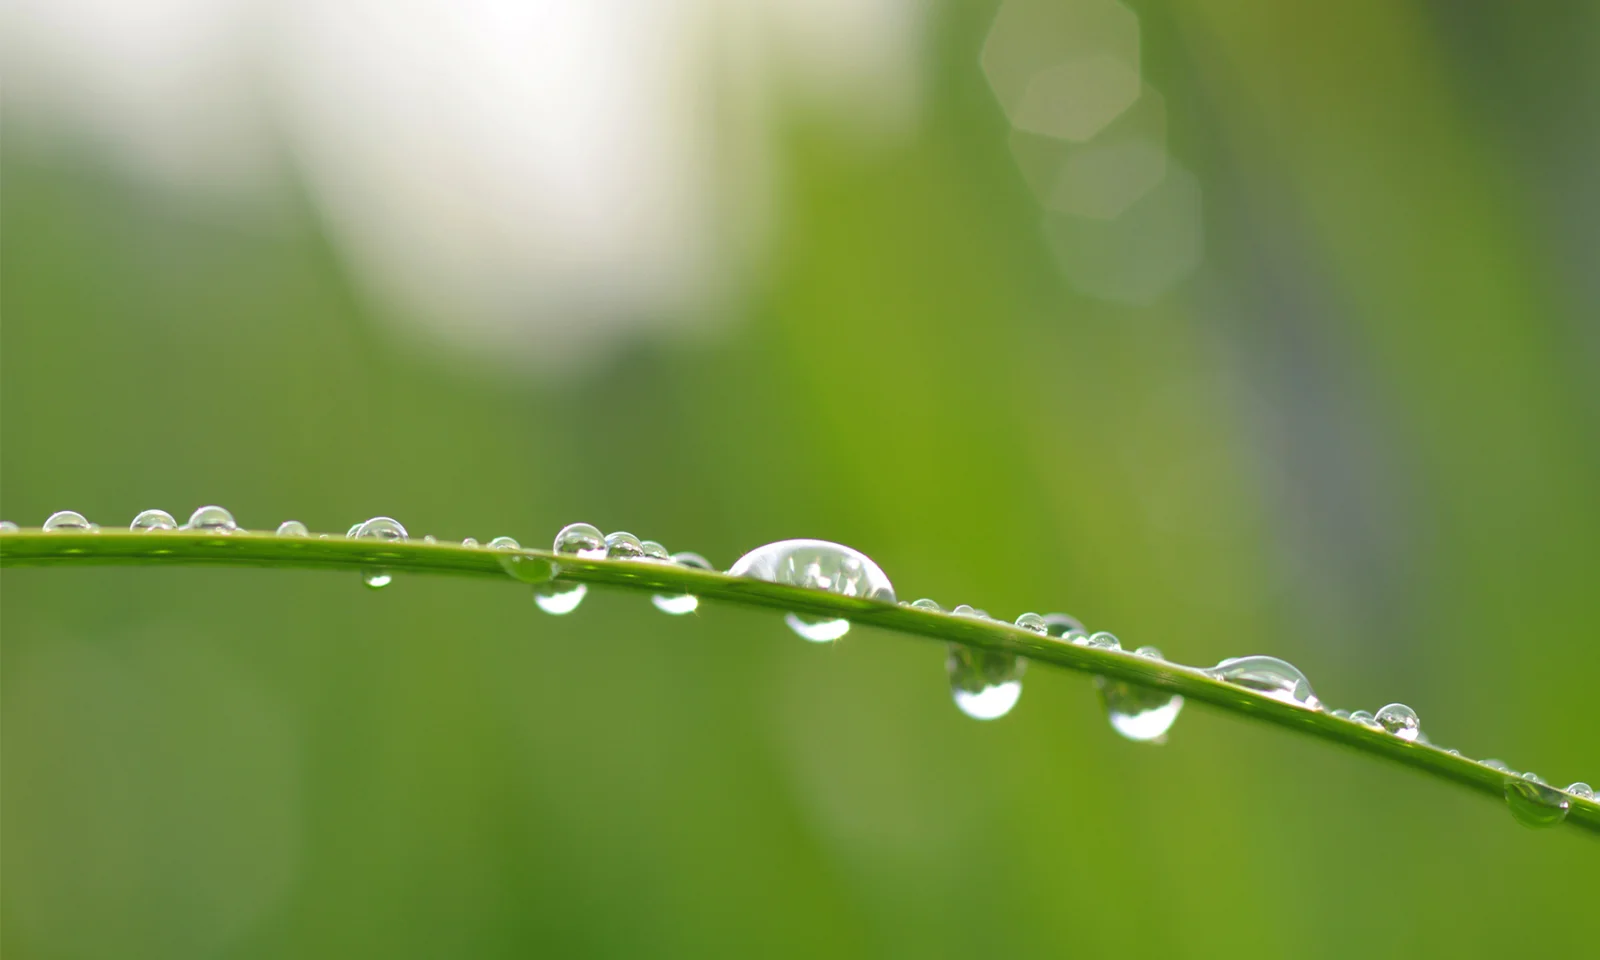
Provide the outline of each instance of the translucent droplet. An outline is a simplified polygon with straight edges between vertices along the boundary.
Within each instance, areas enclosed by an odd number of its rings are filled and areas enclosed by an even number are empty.
[[[954,703],[964,714],[979,720],[991,720],[1005,715],[1014,707],[1021,694],[1021,678],[1026,668],[1026,661],[1013,655],[953,644],[948,648],[947,667]]]
[[[1316,698],[1306,677],[1294,666],[1283,660],[1268,656],[1248,656],[1224,660],[1206,673],[1214,678],[1246,688],[1256,690],[1281,701],[1314,709],[1321,709],[1320,701]]]
[[[345,535],[346,539],[354,539],[360,530],[362,523],[358,522],[349,527]]]
[[[157,509],[150,509],[141,512],[135,517],[130,525],[130,530],[137,532],[168,531],[177,529],[178,525],[175,519],[165,511]]]
[[[1528,771],[1520,774],[1521,778],[1527,781],[1542,784],[1546,782],[1541,777],[1534,772]]]
[[[204,531],[215,534],[230,534],[240,529],[230,511],[220,506],[208,505],[197,508],[191,515],[184,529]]]
[[[489,549],[499,551],[502,555],[497,558],[502,568],[513,578],[526,583],[544,583],[551,579],[554,574],[554,565],[546,559],[524,553],[518,541],[508,536],[500,536],[491,540],[487,545]]]
[[[1181,696],[1146,686],[1097,676],[1095,682],[1105,706],[1111,726],[1125,738],[1140,742],[1164,742],[1166,734],[1175,721],[1184,703]]]
[[[1570,807],[1570,800],[1563,792],[1537,781],[1520,778],[1507,779],[1504,788],[1504,795],[1513,817],[1522,825],[1533,828],[1543,828],[1557,825],[1565,818]]]
[[[388,517],[374,517],[356,526],[355,539],[373,539],[385,541],[404,541],[407,537],[406,529],[397,521]],[[362,573],[363,582],[370,588],[378,589],[386,586],[393,581],[392,574],[384,568],[374,566],[363,568]]]
[[[424,544],[433,545],[437,544],[437,538],[432,535],[424,535],[421,539]]]
[[[0,532],[8,533],[13,532],[17,532],[21,529],[19,525],[11,521],[0,520]]]
[[[1047,627],[1047,634],[1052,637],[1066,640],[1071,643],[1078,635],[1087,637],[1088,633],[1081,622],[1075,618],[1062,613],[1048,613],[1043,616]]]
[[[1333,716],[1340,719],[1350,719],[1351,715],[1350,711],[1340,709],[1336,709],[1330,713]]]
[[[1351,713],[1348,718],[1351,721],[1367,727],[1377,728],[1381,727],[1372,713],[1362,710],[1358,710]]]
[[[672,556],[660,542],[645,540],[640,542],[640,546],[644,559],[656,562],[671,562]]]
[[[895,599],[892,584],[880,567],[864,554],[844,545],[821,540],[795,539],[766,544],[741,556],[729,570],[729,574],[864,599],[893,603]],[[849,628],[848,620],[840,618],[816,618],[789,613],[784,620],[800,637],[813,642],[829,642],[844,636]]]
[[[467,548],[476,548],[480,546],[479,542],[475,538],[469,537],[465,537],[461,542],[462,547]]]
[[[74,511],[64,510],[53,513],[45,520],[42,529],[47,532],[59,532],[82,533],[91,531],[92,526],[84,516]]]
[[[555,537],[552,548],[555,553],[574,556],[586,560],[605,559],[607,552],[606,539],[597,527],[586,523],[573,523],[562,528]],[[565,615],[575,610],[586,596],[587,586],[582,583],[558,583],[535,589],[534,600],[541,610],[554,615]]]
[[[935,601],[927,598],[920,598],[907,604],[913,608],[927,612],[938,613],[944,613],[943,607]]]
[[[1135,649],[1134,653],[1139,656],[1159,661],[1165,660],[1159,648],[1152,645],[1145,645]]]
[[[521,549],[520,544],[514,538],[507,536],[498,536],[489,541],[488,546],[491,549],[516,551]]]
[[[1376,722],[1387,732],[1405,741],[1416,741],[1421,732],[1420,719],[1413,709],[1402,703],[1391,703],[1380,708],[1375,715]]]
[[[1587,783],[1581,781],[1572,783],[1567,787],[1565,792],[1577,798],[1594,801],[1596,798],[1595,790]]]
[[[307,526],[302,522],[295,520],[286,520],[276,528],[275,535],[281,537],[306,537],[310,534]]]
[[[1098,649],[1113,650],[1121,650],[1120,642],[1116,636],[1106,631],[1100,631],[1088,637],[1084,645]]]
[[[1508,764],[1498,759],[1488,758],[1478,761],[1482,765],[1506,773],[1514,774],[1514,772]]]
[[[1019,628],[1043,635],[1048,635],[1048,625],[1044,617],[1036,613],[1028,612],[1021,615],[1016,619],[1015,624]]]
[[[641,541],[635,536],[625,531],[618,531],[607,535],[604,539],[607,559],[617,560],[639,560],[645,557]]]
[[[685,593],[676,595],[652,595],[651,602],[658,610],[671,615],[684,615],[696,611],[699,601],[697,596]],[[686,568],[710,572],[715,568],[701,555],[691,552],[680,552],[669,556],[670,561]]]
[[[967,604],[958,604],[950,611],[951,615],[976,619],[987,619],[987,613]]]
[[[1452,748],[1445,750],[1447,754],[1458,757],[1462,756],[1460,750]]]

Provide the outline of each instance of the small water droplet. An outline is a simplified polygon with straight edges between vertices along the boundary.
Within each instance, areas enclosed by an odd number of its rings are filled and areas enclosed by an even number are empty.
[[[561,528],[553,542],[553,552],[588,560],[605,559],[607,552],[605,537],[597,527],[586,523],[573,523]],[[575,610],[586,596],[587,586],[582,583],[556,583],[535,589],[534,600],[541,610],[554,615],[565,615]]]
[[[1037,613],[1027,612],[1017,617],[1015,625],[1022,629],[1043,635],[1048,635],[1048,625],[1044,617]]]
[[[507,536],[498,536],[489,541],[488,546],[491,549],[516,551],[521,549],[520,544],[514,538]]]
[[[1564,793],[1538,781],[1521,778],[1513,778],[1506,781],[1504,788],[1504,795],[1513,817],[1522,825],[1533,828],[1544,828],[1557,825],[1565,818],[1570,807],[1570,800]]]
[[[1372,713],[1362,710],[1357,710],[1350,713],[1348,719],[1363,726],[1375,728],[1381,728]]]
[[[1095,682],[1100,693],[1112,728],[1124,737],[1137,742],[1163,743],[1185,702],[1181,696],[1146,686],[1097,676]]]
[[[372,518],[356,526],[354,539],[374,539],[384,541],[402,541],[407,539],[407,530],[397,521],[392,518],[379,516]],[[386,569],[374,566],[362,568],[362,580],[369,588],[378,589],[384,587],[392,582],[392,574]]]
[[[390,584],[394,578],[387,569],[378,567],[368,567],[362,569],[361,575],[364,584],[373,589],[380,589]]]
[[[1075,618],[1063,613],[1056,612],[1044,614],[1044,618],[1047,628],[1047,634],[1052,637],[1076,644],[1082,639],[1087,639],[1088,633],[1082,623]]]
[[[672,557],[663,544],[655,541],[645,540],[640,542],[640,548],[643,555],[643,559],[654,562],[672,562]]]
[[[987,613],[967,604],[958,604],[950,611],[951,615],[976,619],[987,619]]]
[[[907,605],[913,608],[927,612],[938,613],[945,613],[944,609],[937,602],[927,598],[921,598],[911,602]]]
[[[951,644],[947,659],[947,669],[954,703],[964,714],[979,720],[992,720],[1005,715],[1015,706],[1022,692],[1021,678],[1026,669],[1027,661],[1010,654],[972,648],[958,644]]]
[[[1481,765],[1506,773],[1515,775],[1515,773],[1507,763],[1498,759],[1491,758],[1487,758],[1482,760],[1478,761]]]
[[[1571,784],[1567,787],[1565,792],[1575,797],[1592,801],[1596,799],[1596,795],[1594,789],[1587,783],[1579,781]]]
[[[432,535],[424,535],[422,538],[422,543],[430,545],[435,545],[438,543],[437,538]]]
[[[545,583],[554,576],[554,564],[543,558],[523,553],[521,545],[514,538],[507,536],[499,536],[490,541],[486,547],[503,553],[497,559],[503,569],[516,580],[527,583]]]
[[[461,546],[465,548],[476,548],[480,546],[479,542],[475,538],[467,537],[461,541]]]
[[[1164,658],[1160,649],[1152,645],[1144,645],[1135,649],[1134,653],[1139,656],[1163,662]]]
[[[879,566],[863,553],[843,545],[823,540],[795,539],[766,544],[744,554],[730,567],[729,574],[841,595],[891,603],[896,601],[892,584]],[[818,618],[788,613],[784,620],[799,636],[813,642],[827,642],[837,640],[849,631],[849,621],[842,618]]]
[[[641,541],[631,533],[624,531],[617,531],[607,535],[604,540],[607,558],[615,560],[637,560],[645,558]]]
[[[1098,649],[1113,650],[1121,650],[1120,642],[1116,636],[1106,631],[1100,631],[1090,636],[1084,641],[1084,645]]]
[[[1227,659],[1205,672],[1216,679],[1261,692],[1281,701],[1314,709],[1322,708],[1304,674],[1291,664],[1278,658],[1267,656],[1247,656]]]
[[[1330,715],[1336,718],[1348,720],[1351,715],[1349,711],[1341,709],[1332,710]]]
[[[1390,703],[1380,708],[1373,719],[1387,732],[1403,740],[1410,741],[1417,740],[1421,732],[1419,717],[1413,709],[1402,703]]]
[[[310,534],[307,526],[302,522],[295,520],[287,520],[280,524],[275,531],[275,535],[281,537],[306,537]]]
[[[233,515],[225,508],[215,505],[208,505],[197,508],[191,515],[183,529],[202,531],[215,534],[231,534],[239,529]]]
[[[165,511],[157,509],[149,509],[141,512],[135,517],[130,525],[130,530],[137,532],[168,531],[177,529],[178,525],[175,519]]]
[[[698,608],[699,598],[695,595],[686,593],[675,595],[653,595],[651,599],[653,605],[659,610],[670,615],[685,615],[693,612]],[[710,572],[715,568],[701,555],[691,552],[680,552],[670,556],[668,560],[686,568]]]
[[[1460,750],[1454,748],[1450,748],[1445,751],[1447,754],[1458,757],[1462,756]]]
[[[1541,784],[1545,783],[1545,781],[1535,773],[1531,771],[1520,773],[1521,778],[1528,781]]]
[[[6,533],[17,532],[21,529],[19,525],[11,521],[0,520],[0,532]]]

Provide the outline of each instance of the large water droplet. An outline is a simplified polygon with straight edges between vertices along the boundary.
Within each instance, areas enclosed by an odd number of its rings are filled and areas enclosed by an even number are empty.
[[[617,531],[607,535],[604,540],[607,558],[617,560],[637,560],[645,558],[641,541],[631,533],[624,531]]]
[[[1596,794],[1594,790],[1587,782],[1573,782],[1567,787],[1565,792],[1575,797],[1592,801],[1596,799]]]
[[[1570,806],[1570,800],[1563,792],[1535,780],[1514,778],[1506,781],[1504,788],[1505,799],[1514,818],[1523,825],[1534,828],[1550,827],[1560,823],[1566,816]]]
[[[597,527],[586,523],[572,523],[562,528],[555,537],[552,548],[555,553],[569,555],[588,560],[604,559],[607,552],[605,537]],[[535,590],[534,600],[541,610],[554,615],[568,614],[579,606],[587,593],[587,585],[582,583],[555,583]]]
[[[157,509],[149,509],[141,512],[135,517],[130,525],[130,530],[137,532],[168,531],[177,529],[178,525],[175,519],[165,511]]]
[[[991,720],[1005,715],[1014,707],[1022,691],[1021,678],[1026,668],[1026,660],[1001,652],[976,649],[953,643],[949,648],[947,667],[954,703],[964,714],[979,720]]]
[[[1413,709],[1402,703],[1392,703],[1384,706],[1377,711],[1374,718],[1379,725],[1389,733],[1403,740],[1410,741],[1417,740],[1421,732],[1419,717]]]
[[[232,514],[225,508],[215,505],[208,505],[197,508],[191,515],[184,529],[202,531],[215,534],[228,534],[236,532],[239,528]]]
[[[1049,627],[1045,618],[1037,613],[1028,612],[1018,616],[1014,625],[1030,632],[1047,635]]]
[[[6,533],[17,532],[21,529],[19,525],[11,521],[0,520],[0,532]]]
[[[867,556],[847,546],[822,540],[796,539],[766,544],[741,556],[729,570],[729,574],[842,595],[892,603],[895,599],[893,587],[885,573]],[[813,642],[829,642],[844,636],[849,628],[848,620],[840,618],[816,618],[789,613],[784,620],[800,637]]]
[[[385,541],[401,541],[407,539],[407,531],[398,521],[388,517],[374,517],[358,525],[355,529],[354,539],[373,539]],[[370,588],[378,589],[386,586],[393,581],[392,574],[382,567],[372,566],[363,568],[362,573],[363,582]]]
[[[68,510],[62,510],[52,514],[45,520],[42,529],[47,532],[58,532],[81,533],[92,532],[93,526],[82,514]]]
[[[652,595],[651,602],[658,610],[671,615],[683,615],[691,613],[697,609],[699,601],[697,595],[685,593],[676,595]],[[670,555],[670,561],[686,568],[710,572],[714,569],[708,560],[696,553],[686,551]]]
[[[305,524],[296,520],[286,520],[276,528],[275,535],[281,537],[309,537],[309,530]]]
[[[360,530],[363,522],[357,522],[349,527],[345,535],[346,539],[354,539]]]
[[[1146,686],[1097,676],[1095,681],[1103,700],[1111,726],[1124,737],[1133,741],[1162,743],[1185,703],[1181,696]]]
[[[1314,709],[1321,709],[1321,705],[1312,690],[1308,680],[1296,667],[1283,660],[1268,656],[1247,656],[1224,660],[1206,672],[1216,679],[1261,692],[1281,701]]]
[[[663,544],[649,540],[644,540],[639,543],[644,559],[655,562],[672,562],[672,557]]]

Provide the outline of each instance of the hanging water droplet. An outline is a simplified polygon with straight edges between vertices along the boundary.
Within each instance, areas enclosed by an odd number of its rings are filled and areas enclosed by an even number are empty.
[[[658,610],[671,615],[683,615],[694,612],[698,606],[699,600],[696,595],[687,593],[675,595],[652,595],[651,602]],[[670,561],[687,568],[709,572],[715,569],[704,557],[696,553],[686,551],[673,554],[669,557]]]
[[[1273,698],[1284,702],[1320,710],[1321,704],[1314,694],[1307,678],[1294,666],[1283,660],[1268,656],[1247,656],[1224,660],[1205,673],[1219,680],[1264,693]]]
[[[1014,707],[1022,691],[1021,678],[1026,669],[1027,661],[1010,654],[951,644],[947,659],[947,669],[954,703],[964,714],[979,720],[991,720],[1005,715]]]
[[[1564,793],[1538,781],[1521,778],[1507,779],[1504,788],[1504,795],[1513,817],[1522,825],[1533,828],[1544,828],[1557,825],[1565,818],[1570,807],[1570,800]]]
[[[555,537],[552,548],[554,553],[569,555],[586,560],[604,559],[607,552],[605,537],[597,527],[586,523],[572,523],[562,528]],[[558,583],[535,589],[534,600],[541,610],[554,615],[568,614],[578,607],[586,595],[587,585],[582,583]]]
[[[92,532],[93,526],[82,514],[68,510],[62,510],[52,514],[45,520],[42,529],[47,532],[62,532],[79,533]]]
[[[20,530],[20,526],[12,521],[0,520],[0,532],[6,533],[17,532]]]
[[[1375,728],[1380,728],[1380,726],[1372,713],[1362,710],[1357,710],[1350,713],[1348,719],[1363,726]]]
[[[373,539],[392,542],[407,540],[407,531],[398,521],[388,517],[375,517],[355,526],[354,539]],[[370,588],[378,589],[386,586],[393,581],[392,574],[382,567],[372,566],[363,568],[362,573],[363,582]]]
[[[1121,650],[1120,642],[1116,636],[1106,631],[1100,631],[1090,636],[1084,641],[1084,645],[1098,649],[1113,650]]]
[[[608,534],[604,539],[607,559],[617,560],[638,560],[644,558],[644,553],[641,542],[637,537],[626,531],[619,531]]]
[[[1028,612],[1021,615],[1016,619],[1015,625],[1020,628],[1035,633],[1048,635],[1048,625],[1044,617],[1036,613]]]
[[[672,557],[663,544],[655,541],[645,540],[640,542],[643,559],[655,562],[672,562]]]
[[[175,519],[165,511],[157,509],[150,509],[141,512],[135,517],[130,525],[130,530],[137,532],[168,531],[177,529],[178,525]]]
[[[1380,708],[1373,719],[1387,732],[1403,740],[1410,741],[1417,740],[1421,732],[1419,717],[1413,709],[1402,703],[1391,703]]]
[[[239,529],[234,517],[227,509],[216,505],[208,505],[197,508],[191,515],[184,529],[202,531],[215,534],[231,534]]]
[[[1167,732],[1171,728],[1183,706],[1184,700],[1181,696],[1146,686],[1097,676],[1095,682],[1100,693],[1111,725],[1120,735],[1133,741],[1163,743]]]
[[[275,535],[281,537],[309,537],[309,530],[305,524],[296,520],[287,520],[280,524],[275,531]]]
[[[893,587],[885,573],[867,556],[847,546],[822,540],[796,539],[766,544],[741,556],[729,570],[729,574],[871,600],[893,603],[895,599]],[[784,620],[799,636],[813,642],[829,642],[844,636],[849,628],[849,621],[841,618],[818,618],[788,613]]]
[[[1565,792],[1573,796],[1578,798],[1592,801],[1596,799],[1596,794],[1594,790],[1588,783],[1579,781],[1571,784],[1567,787]]]

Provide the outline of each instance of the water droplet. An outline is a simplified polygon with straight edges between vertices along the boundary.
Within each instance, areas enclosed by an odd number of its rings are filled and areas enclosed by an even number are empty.
[[[1147,658],[1159,661],[1165,660],[1159,648],[1152,645],[1145,645],[1137,648],[1133,651],[1136,655]]]
[[[1330,713],[1333,716],[1340,719],[1350,719],[1351,715],[1350,711],[1340,709],[1336,709]]]
[[[489,541],[488,546],[491,549],[516,551],[521,549],[520,544],[514,538],[507,536],[498,536]]]
[[[275,535],[281,537],[306,537],[310,534],[307,526],[302,522],[295,520],[286,520],[276,528]]]
[[[1390,703],[1377,710],[1374,720],[1387,732],[1407,741],[1416,741],[1421,733],[1419,717],[1413,709],[1402,703]]]
[[[1048,636],[1048,625],[1044,617],[1036,613],[1028,612],[1021,615],[1016,619],[1015,625],[1020,628],[1032,632]]]
[[[1452,748],[1445,750],[1447,754],[1458,757],[1462,756],[1460,750]]]
[[[62,532],[79,533],[92,532],[93,526],[84,516],[74,511],[64,510],[53,513],[45,520],[42,529],[47,532]]]
[[[892,584],[880,567],[864,554],[844,545],[821,540],[795,539],[766,544],[742,555],[730,569],[729,574],[853,597],[892,603],[896,600]],[[789,613],[784,620],[801,637],[813,642],[829,642],[844,636],[849,628],[848,620],[840,618],[816,618]]]
[[[479,542],[475,538],[467,537],[461,541],[461,546],[465,548],[476,548],[480,546]]]
[[[1281,701],[1314,709],[1321,709],[1320,701],[1316,698],[1306,677],[1294,666],[1283,660],[1268,656],[1248,656],[1224,660],[1206,672],[1214,678],[1246,688],[1256,690]]]
[[[1533,828],[1543,828],[1557,825],[1565,818],[1570,807],[1570,800],[1563,792],[1537,781],[1520,778],[1507,779],[1504,788],[1504,795],[1513,817],[1522,825]]]
[[[1090,636],[1084,641],[1084,645],[1098,649],[1115,650],[1121,650],[1120,642],[1116,636],[1106,631],[1100,631]]]
[[[1514,772],[1508,764],[1498,759],[1488,758],[1478,761],[1482,765],[1506,773],[1514,774]]]
[[[1014,707],[1022,691],[1021,678],[1026,668],[1026,661],[1013,655],[994,651],[976,649],[952,643],[947,658],[947,667],[954,703],[964,714],[979,720],[991,720],[1005,715]]]
[[[1565,792],[1575,797],[1592,801],[1596,799],[1596,795],[1594,790],[1589,784],[1580,781],[1572,783],[1567,787]]]
[[[921,598],[911,602],[907,605],[913,608],[927,612],[938,613],[944,613],[943,607],[935,601],[927,598]]]
[[[1541,784],[1545,783],[1545,781],[1535,773],[1531,771],[1520,773],[1521,778],[1528,781]]]
[[[619,531],[608,534],[604,540],[607,558],[615,560],[639,560],[644,558],[644,553],[641,542],[637,537],[626,531]]]
[[[555,537],[552,548],[555,553],[574,556],[586,560],[604,559],[607,553],[606,539],[597,527],[586,523],[572,523],[562,528]],[[565,615],[575,610],[586,596],[587,586],[582,583],[558,583],[535,589],[534,600],[541,610],[554,615]]]
[[[355,529],[354,539],[373,539],[385,541],[404,541],[407,537],[406,529],[397,521],[388,517],[374,517],[358,525]],[[378,589],[386,586],[393,581],[392,574],[384,568],[374,566],[362,568],[362,580],[369,588]]]
[[[959,604],[950,611],[951,615],[976,619],[988,619],[987,613],[970,605],[964,604]]]
[[[0,520],[0,532],[10,533],[11,532],[16,532],[20,530],[20,526],[12,521],[8,521]]]
[[[503,569],[513,578],[526,583],[545,583],[554,575],[554,565],[544,558],[528,555],[522,552],[521,546],[514,538],[507,536],[500,536],[493,539],[487,544],[488,548],[503,553],[497,559]]]
[[[658,610],[671,615],[683,615],[694,612],[698,606],[699,600],[697,596],[685,593],[677,595],[652,595],[651,602]],[[686,568],[710,572],[715,568],[701,555],[691,552],[680,552],[670,556],[670,561]]]
[[[422,540],[423,544],[434,545],[438,543],[437,538],[432,535],[423,535]]]
[[[1097,676],[1095,682],[1105,706],[1111,726],[1122,736],[1133,741],[1162,743],[1182,708],[1184,702],[1181,696],[1146,686]]]
[[[345,535],[346,539],[354,539],[358,533],[362,525],[361,521],[349,526]]]
[[[1380,726],[1372,713],[1362,710],[1356,710],[1349,715],[1348,719],[1363,726],[1375,728],[1380,728]]]
[[[639,543],[643,555],[643,559],[655,562],[672,562],[672,556],[660,542],[646,540]]]
[[[168,531],[177,529],[178,525],[175,519],[165,511],[157,509],[150,509],[141,512],[135,517],[130,525],[130,530],[137,532]]]
[[[1088,634],[1082,623],[1075,618],[1062,613],[1048,613],[1043,616],[1047,627],[1047,634],[1052,637],[1064,640],[1070,643],[1076,643],[1080,637],[1087,638]]]
[[[191,515],[184,529],[204,531],[215,534],[230,534],[240,529],[230,511],[220,506],[208,505],[197,508]]]

